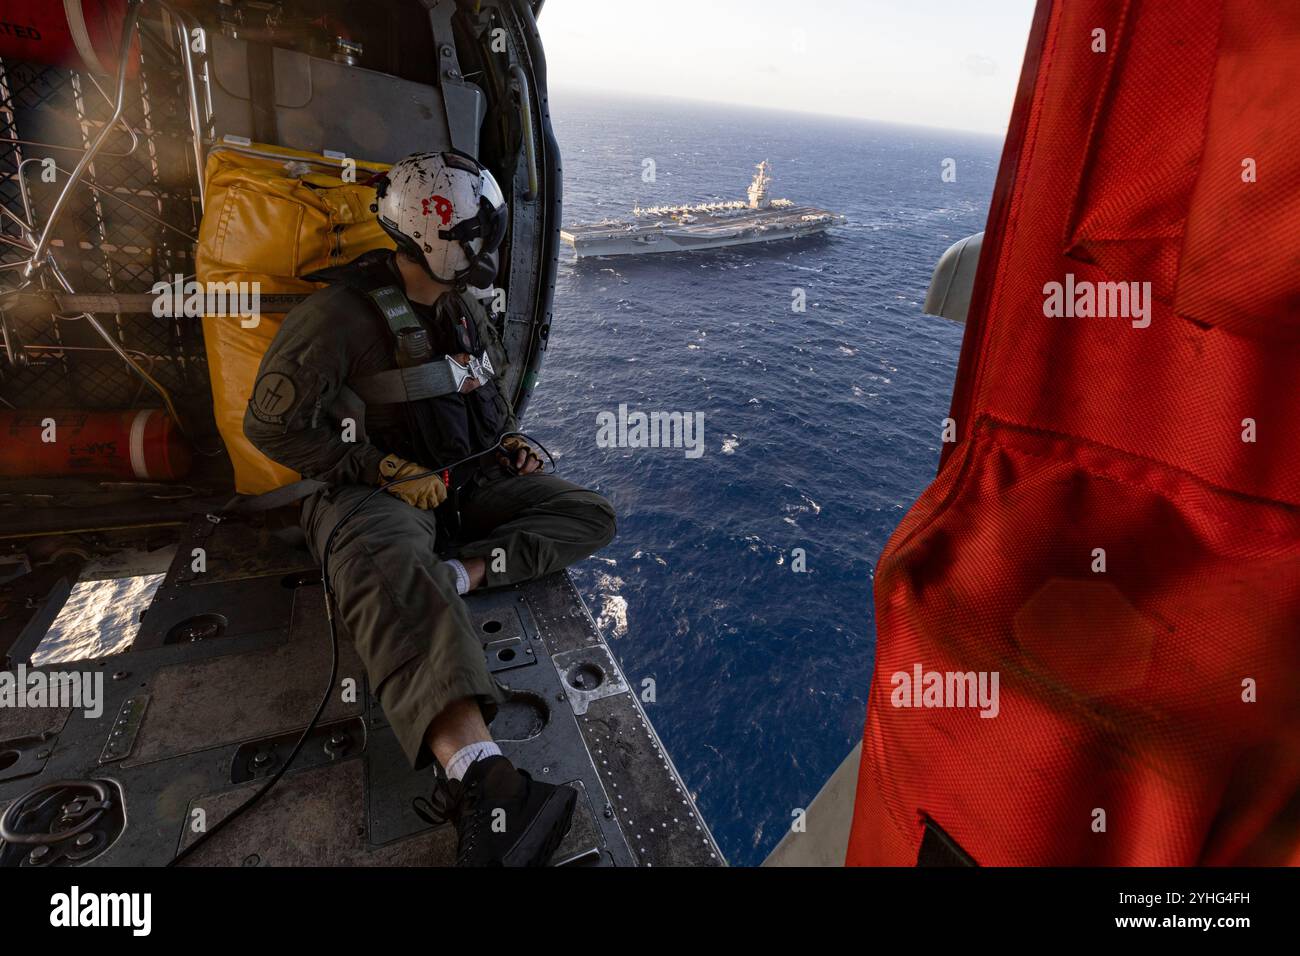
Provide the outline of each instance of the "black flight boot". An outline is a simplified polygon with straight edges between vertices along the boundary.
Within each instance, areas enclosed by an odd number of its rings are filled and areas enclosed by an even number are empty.
[[[569,830],[577,796],[574,788],[537,782],[525,771],[518,770],[503,756],[492,756],[473,762],[461,781],[453,781],[440,774],[431,800],[416,799],[413,806],[419,816],[433,825],[451,821],[458,835],[456,866],[544,866]]]

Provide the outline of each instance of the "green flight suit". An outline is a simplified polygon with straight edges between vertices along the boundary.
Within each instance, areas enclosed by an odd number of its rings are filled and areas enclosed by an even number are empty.
[[[602,496],[553,475],[509,475],[489,456],[457,494],[460,526],[454,540],[444,533],[433,513],[418,510],[386,492],[379,492],[337,533],[328,566],[341,620],[354,642],[390,724],[415,768],[432,759],[424,741],[432,721],[451,701],[476,697],[489,719],[505,696],[487,669],[484,653],[445,559],[482,557],[488,564],[486,587],[509,585],[557,571],[610,543],[616,531],[614,510]],[[328,486],[303,502],[301,523],[317,560],[335,523],[374,489],[379,461],[399,444],[397,430],[407,425],[391,406],[345,407],[347,382],[395,366],[389,334],[381,315],[365,295],[337,284],[311,295],[289,313],[263,359],[244,424],[245,435],[266,456]],[[498,373],[505,367],[505,353],[481,309],[473,314]],[[343,441],[339,421],[344,414],[364,418],[365,428],[351,441]],[[508,430],[514,427],[514,415],[503,395]]]

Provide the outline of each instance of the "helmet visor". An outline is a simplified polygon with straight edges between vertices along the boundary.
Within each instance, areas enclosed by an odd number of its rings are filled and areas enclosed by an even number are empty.
[[[438,237],[468,244],[477,253],[481,255],[493,253],[498,249],[504,239],[508,223],[508,209],[499,186],[491,173],[484,168],[480,168],[480,195],[477,215],[463,220],[450,229],[439,230]]]

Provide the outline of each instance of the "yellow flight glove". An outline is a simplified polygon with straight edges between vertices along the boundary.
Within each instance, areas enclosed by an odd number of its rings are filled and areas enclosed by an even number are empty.
[[[428,510],[438,507],[447,497],[447,488],[437,474],[428,474],[421,477],[386,486],[384,490],[419,510]],[[411,462],[391,453],[380,462],[378,472],[381,483],[424,473],[430,470],[420,465]]]

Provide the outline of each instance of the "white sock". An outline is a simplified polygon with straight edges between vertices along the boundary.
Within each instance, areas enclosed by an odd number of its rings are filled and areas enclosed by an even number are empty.
[[[449,779],[460,781],[472,764],[481,759],[502,754],[500,749],[493,741],[487,741],[472,744],[458,750],[451,759],[445,769]]]
[[[449,559],[446,563],[453,569],[456,575],[457,582],[456,586],[458,595],[463,595],[467,593],[470,588],[470,578],[467,570],[463,564],[457,559]]]

